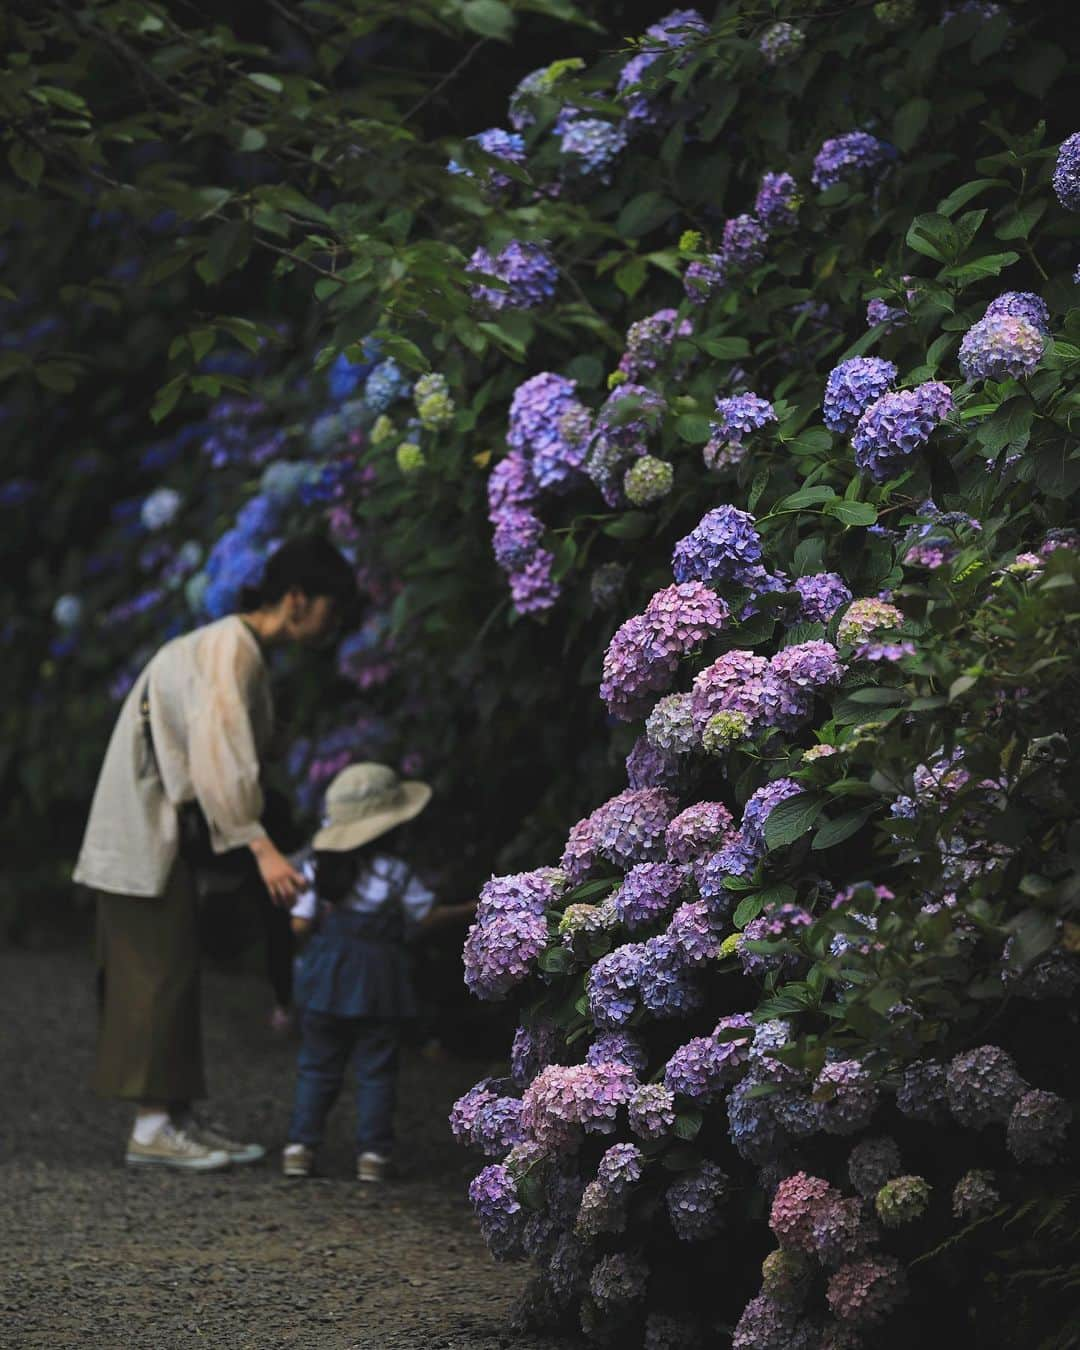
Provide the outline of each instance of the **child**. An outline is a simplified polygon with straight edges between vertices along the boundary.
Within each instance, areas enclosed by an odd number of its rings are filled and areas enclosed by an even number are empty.
[[[405,863],[384,849],[388,832],[419,815],[432,798],[428,784],[401,781],[386,765],[365,763],[347,767],[333,781],[326,792],[324,827],[316,833],[300,869],[310,883],[292,910],[293,929],[299,937],[314,931],[297,976],[296,1003],[301,1010],[301,1046],[289,1141],[283,1153],[283,1173],[289,1177],[309,1177],[330,1109],[340,1091],[349,1059],[355,1058],[357,1175],[361,1182],[381,1182],[391,1152],[400,1030],[403,1020],[416,1015],[416,1000],[408,970],[407,938],[426,927],[471,916],[476,903],[434,907],[434,898]]]

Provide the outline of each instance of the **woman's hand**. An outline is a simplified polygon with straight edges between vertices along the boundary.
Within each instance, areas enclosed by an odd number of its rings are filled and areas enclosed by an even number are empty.
[[[264,836],[251,843],[250,847],[255,859],[263,882],[274,904],[284,908],[291,907],[299,893],[307,886],[304,878],[289,862],[268,837]]]

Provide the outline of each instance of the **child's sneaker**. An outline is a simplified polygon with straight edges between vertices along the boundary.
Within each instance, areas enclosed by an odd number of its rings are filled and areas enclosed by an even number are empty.
[[[357,1178],[359,1182],[368,1183],[378,1183],[384,1181],[389,1160],[384,1156],[374,1152],[365,1152],[360,1154],[357,1163]]]
[[[294,1178],[308,1178],[312,1174],[314,1159],[314,1150],[303,1144],[295,1143],[286,1146],[282,1156],[282,1172],[285,1177]]]

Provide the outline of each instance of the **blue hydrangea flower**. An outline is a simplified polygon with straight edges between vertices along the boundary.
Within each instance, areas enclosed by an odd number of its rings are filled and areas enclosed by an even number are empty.
[[[767,231],[794,226],[801,199],[796,180],[787,172],[765,172],[762,177],[754,205],[754,213]]]
[[[926,444],[932,432],[954,407],[951,392],[943,382],[931,381],[912,389],[885,394],[869,407],[860,419],[852,439],[856,465],[880,482],[903,470],[911,456]]]
[[[669,1186],[665,1195],[665,1202],[672,1227],[677,1237],[685,1241],[703,1240],[715,1234],[721,1223],[721,1206],[728,1190],[728,1177],[717,1164],[707,1160],[694,1170],[682,1174]]]
[[[796,616],[797,621],[827,623],[838,608],[849,603],[853,598],[852,593],[841,577],[834,572],[823,572],[797,578],[794,583],[801,602]]]
[[[376,414],[384,413],[397,399],[407,396],[411,387],[408,379],[394,360],[388,358],[374,367],[365,382],[364,395],[364,402],[370,411]]]
[[[522,615],[543,612],[553,607],[561,593],[561,588],[553,577],[554,555],[547,549],[537,548],[525,564],[509,574],[511,596],[515,609]]]
[[[1053,187],[1059,201],[1067,210],[1080,211],[1080,131],[1071,135],[1061,144],[1053,177]]]
[[[778,22],[769,26],[763,33],[759,41],[759,49],[767,65],[776,66],[793,58],[802,50],[805,42],[805,33],[799,28],[787,22]]]
[[[729,582],[740,585],[750,571],[761,559],[761,542],[751,515],[729,505],[723,505],[708,512],[691,533],[677,543],[673,556],[673,571],[678,583],[693,580]]]
[[[875,297],[868,302],[866,312],[866,320],[868,328],[883,325],[885,334],[891,333],[895,328],[902,326],[907,322],[908,316],[905,309],[889,305],[883,298]]]
[[[875,357],[857,357],[841,363],[832,370],[827,378],[823,403],[823,419],[828,430],[845,434],[853,430],[865,411],[890,388],[897,375],[897,368],[891,361]]]
[[[570,159],[581,174],[607,177],[618,157],[626,147],[628,136],[624,126],[598,118],[577,116],[558,126],[560,151]]]
[[[958,359],[961,370],[967,380],[985,379],[1003,380],[1009,377],[1019,379],[1034,373],[1044,353],[1045,343],[1043,333],[1027,319],[1014,313],[989,312],[967,331],[961,343]]]
[[[721,256],[725,267],[740,270],[753,266],[762,261],[768,236],[766,227],[753,216],[745,213],[726,221],[723,230]]]
[[[486,153],[496,158],[516,164],[523,164],[527,155],[524,138],[516,132],[508,132],[500,128],[491,128],[466,138]],[[492,167],[485,170],[482,175],[483,185],[493,191],[503,192],[510,187],[513,180],[505,174]],[[452,159],[447,166],[448,172],[473,177],[473,172]]]
[[[644,944],[624,944],[601,958],[592,967],[586,980],[586,993],[591,1017],[598,1027],[617,1030],[629,1019],[637,1004],[639,980],[644,959]]]
[[[703,260],[696,260],[689,263],[683,277],[685,295],[693,304],[703,304],[726,283],[726,260],[722,254],[716,253]]]
[[[497,278],[506,284],[505,288],[498,288],[479,282],[472,289],[473,298],[493,310],[537,308],[548,302],[554,295],[558,278],[558,270],[551,256],[540,244],[512,240],[495,256],[481,246],[474,251],[466,270]]]
[[[179,493],[173,488],[163,487],[152,492],[145,498],[140,511],[140,519],[145,529],[153,531],[160,530],[172,523],[180,508],[182,499]]]
[[[729,397],[717,398],[715,405],[716,419],[709,425],[713,436],[729,443],[742,443],[751,433],[778,421],[772,403],[751,392]]]
[[[1050,333],[1050,314],[1046,303],[1034,293],[1009,291],[1002,294],[989,304],[984,314],[984,318],[1002,314],[1025,319],[1035,328],[1045,335]]]
[[[815,186],[823,190],[850,179],[861,173],[876,174],[895,159],[896,151],[892,146],[864,131],[855,131],[824,141],[815,158],[811,179]]]

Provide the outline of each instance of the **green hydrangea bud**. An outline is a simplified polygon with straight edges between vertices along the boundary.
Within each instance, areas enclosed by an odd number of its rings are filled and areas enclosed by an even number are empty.
[[[777,1303],[785,1307],[800,1308],[804,1302],[813,1278],[813,1265],[809,1258],[802,1253],[794,1250],[778,1249],[767,1255],[762,1264],[762,1292]]]
[[[746,738],[749,728],[749,720],[744,713],[734,710],[726,710],[714,714],[707,722],[702,735],[702,745],[707,753],[720,753],[739,741]]]
[[[419,471],[426,465],[426,459],[420,446],[413,442],[403,442],[397,447],[396,456],[398,468],[403,474],[410,475]]]
[[[384,414],[380,414],[376,419],[371,430],[371,439],[373,444],[377,444],[389,438],[395,430],[392,420]]]
[[[663,499],[670,493],[673,485],[674,471],[672,464],[647,454],[637,460],[627,471],[624,477],[624,491],[631,504],[639,507],[648,505]]]
[[[916,13],[916,7],[915,0],[880,0],[873,8],[874,16],[883,27],[891,30],[899,28],[914,18]]]
[[[932,1186],[923,1178],[914,1174],[895,1178],[886,1183],[878,1192],[875,1199],[875,1207],[878,1217],[886,1227],[895,1228],[920,1217],[927,1209]]]
[[[620,370],[615,370],[610,373],[607,378],[607,386],[609,390],[613,390],[619,386],[627,382],[628,378],[627,374]]]
[[[718,952],[718,959],[723,959],[735,955],[739,948],[743,935],[739,932],[733,932],[723,939]]]
[[[414,403],[423,427],[429,430],[439,430],[449,425],[453,420],[455,408],[445,376],[436,372],[430,372],[419,377],[414,385],[413,392]]]
[[[695,253],[700,251],[703,241],[703,237],[700,231],[694,230],[686,230],[681,234],[678,244],[678,248],[681,253]]]

